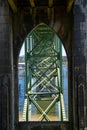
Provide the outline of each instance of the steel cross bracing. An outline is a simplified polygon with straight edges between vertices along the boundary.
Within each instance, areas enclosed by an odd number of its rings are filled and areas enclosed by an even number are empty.
[[[23,113],[23,119],[26,121],[31,121],[34,112],[33,107],[35,107],[37,111],[37,115],[38,115],[36,120],[39,121],[51,121],[50,115],[54,106],[54,109],[56,105],[58,106],[57,109],[57,119],[58,121],[62,121],[66,120],[66,115],[65,110],[63,93],[62,82],[62,49],[60,40],[59,40],[54,32],[47,26],[43,24],[41,24],[33,30],[30,34],[25,41],[25,55],[26,73],[26,90],[24,106]]]

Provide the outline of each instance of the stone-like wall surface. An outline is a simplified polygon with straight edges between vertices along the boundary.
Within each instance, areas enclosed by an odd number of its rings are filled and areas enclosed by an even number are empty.
[[[11,23],[11,18],[10,16],[12,11],[9,7],[7,0],[0,0],[0,130],[13,130],[19,127],[21,129],[31,129],[31,130],[35,129],[42,130],[46,129],[51,130],[55,129],[63,130],[67,130],[71,129],[68,121],[68,124],[62,124],[56,125],[51,127],[50,125],[41,125],[41,124],[34,127],[29,127],[29,125],[17,124],[18,122],[18,113],[16,113],[18,102],[18,97],[17,91],[18,93],[17,80],[17,57],[23,41],[24,39],[34,26],[32,25],[36,23],[39,24],[41,20],[41,22],[46,20],[46,17],[41,15],[38,23],[38,19],[33,19],[37,21],[33,21],[31,18],[30,14],[21,14],[24,12],[19,12],[11,17],[13,17],[13,23]],[[71,104],[73,108],[73,120],[71,121],[73,126],[74,126],[74,130],[87,130],[87,98],[86,75],[86,67],[87,57],[86,59],[87,51],[87,0],[75,0],[75,2],[73,10],[74,16],[73,37],[73,44],[69,51],[70,52],[70,58],[72,58],[71,72],[70,73],[73,80],[73,87],[70,91],[73,92],[72,99],[73,97],[73,104]],[[64,39],[66,38],[67,40],[67,35],[69,35],[69,31],[68,33],[63,33],[68,30],[67,28],[69,27],[66,21],[66,29],[62,28],[63,37]],[[16,68],[14,74],[13,62],[16,63],[14,67]],[[12,45],[12,37],[14,37],[14,45]],[[14,25],[13,29],[14,33],[12,31],[12,24]],[[15,80],[15,90],[14,87],[14,78]],[[68,48],[67,49],[72,45],[70,43]],[[14,60],[13,57],[13,50],[14,52]],[[57,17],[59,21],[59,16],[57,16]],[[14,111],[14,106],[12,105],[15,105],[15,109]],[[69,83],[72,83],[70,80]],[[12,75],[14,76],[12,79]],[[50,26],[53,27],[53,26],[54,25]],[[53,25],[53,20],[52,23]],[[15,117],[15,122],[14,120]]]
[[[10,83],[11,67],[11,57],[10,53],[11,51],[10,47],[11,49],[10,42],[10,26],[9,11],[9,7],[7,1],[8,0],[0,0],[0,130],[9,130],[9,114],[10,116],[9,109],[10,111],[9,104],[10,104],[9,101],[10,92],[8,91],[10,91],[11,81]]]
[[[75,2],[73,12],[74,10],[74,30],[73,35],[74,33],[73,44],[74,42],[73,47],[73,52],[72,54],[74,58],[73,59],[73,65],[74,69],[73,67],[74,72],[73,70],[74,76],[73,74],[74,78],[74,92],[73,96],[74,94],[73,100],[75,101],[74,104],[74,129],[77,129],[82,130],[86,129],[87,125],[86,123],[87,117],[86,118],[87,113],[86,115],[87,110],[85,109],[87,109],[86,100],[87,95],[86,90],[87,90],[86,85],[86,56],[87,40],[86,42],[87,37],[86,22],[87,17],[86,15],[87,11],[86,13],[87,1],[85,0],[76,0]]]

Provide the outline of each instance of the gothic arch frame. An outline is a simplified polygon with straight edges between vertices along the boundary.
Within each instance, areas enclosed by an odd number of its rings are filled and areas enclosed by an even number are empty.
[[[69,75],[68,73],[69,77],[68,81],[69,83],[68,82],[69,96],[69,122],[65,124],[66,123],[62,124],[67,127],[68,128],[69,128],[73,121],[73,109],[71,105],[73,103],[73,99],[72,97],[73,93],[72,92],[73,88],[72,83],[72,73],[71,75],[72,68],[71,70],[72,62],[72,36],[71,38],[72,32],[72,23],[68,25],[67,22],[69,23],[70,22],[72,18],[65,14],[64,13],[64,17],[62,19],[61,17],[56,19],[54,23],[51,24],[51,22],[49,23],[46,22],[48,21],[42,22],[44,23],[55,32],[61,40],[66,50],[68,61],[68,69]],[[27,24],[25,20],[25,18],[27,17],[23,16],[23,22],[19,28],[19,31],[16,27],[16,29],[15,31],[15,26],[17,22],[17,21],[14,22],[14,43],[13,47],[15,51],[14,52],[14,63],[15,69],[14,67],[15,77],[15,81],[16,81],[14,86],[18,86],[18,83],[17,78],[18,80],[17,73],[18,73],[17,66],[19,53],[22,45],[25,38],[29,33],[30,32],[31,32],[34,27],[39,26],[37,25],[41,23],[40,22],[33,26],[33,21],[31,20],[32,21],[27,21]],[[15,114],[14,118],[15,124],[19,126],[21,129],[21,125],[23,125],[23,122],[22,124],[18,122],[18,98],[17,100],[18,94],[18,89],[17,87],[14,94],[16,98],[15,97],[14,109],[16,105],[17,106],[15,110]],[[62,123],[63,122],[59,123],[57,122],[56,125],[54,126],[57,126],[57,123],[58,123],[58,127],[62,128],[61,127]],[[18,33],[16,34],[15,32],[17,30]],[[26,128],[30,127],[28,126],[28,124]]]

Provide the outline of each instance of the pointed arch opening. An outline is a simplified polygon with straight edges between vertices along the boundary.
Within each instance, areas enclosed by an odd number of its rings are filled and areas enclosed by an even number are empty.
[[[60,39],[53,30],[50,29],[46,24],[42,23],[37,26],[29,33],[24,42],[19,55],[18,68],[18,73],[19,93],[19,121],[67,121],[69,120],[68,113],[68,65],[67,55],[65,50],[63,44]]]

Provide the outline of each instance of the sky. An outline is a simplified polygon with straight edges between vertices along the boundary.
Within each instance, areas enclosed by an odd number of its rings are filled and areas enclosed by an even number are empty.
[[[66,56],[66,52],[63,46],[62,47],[62,56]]]
[[[20,56],[24,55],[25,48],[24,47],[24,43],[23,45],[20,52]],[[66,56],[66,53],[64,47],[62,45],[62,56]]]
[[[20,51],[20,56],[24,55],[25,50],[24,43]]]

